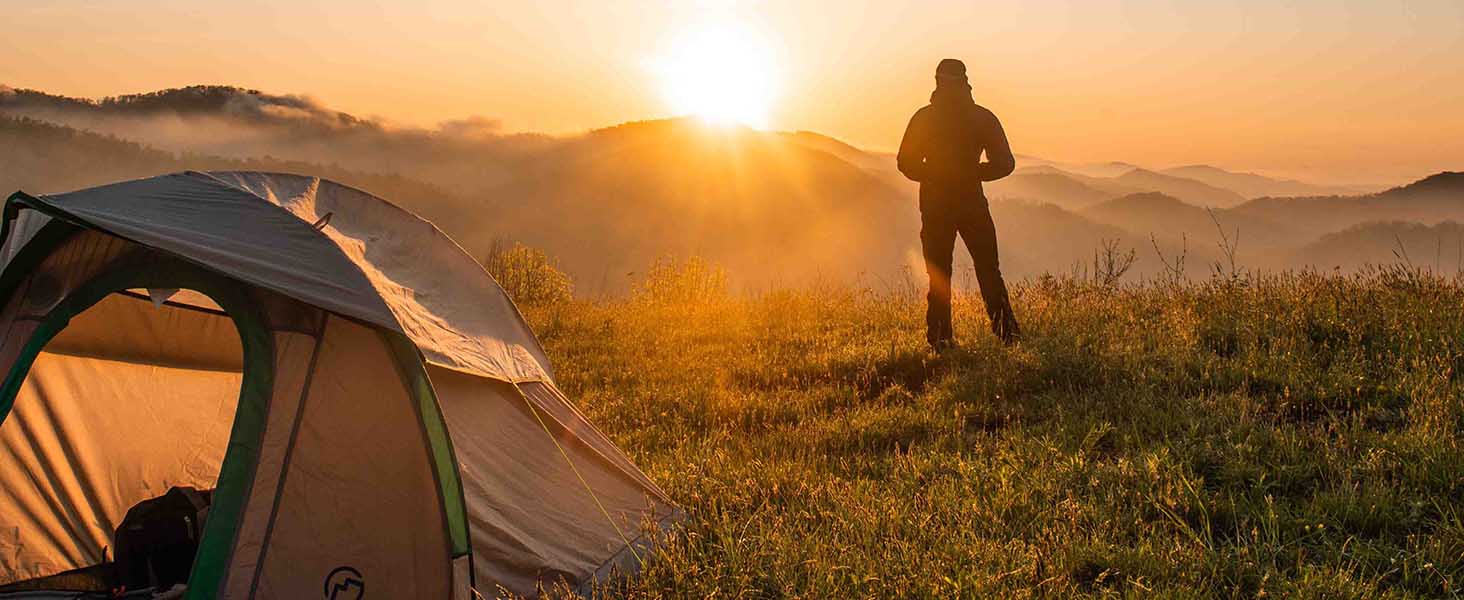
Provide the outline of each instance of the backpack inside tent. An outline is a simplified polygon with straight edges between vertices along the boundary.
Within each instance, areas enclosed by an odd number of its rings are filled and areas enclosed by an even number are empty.
[[[662,490],[580,413],[555,384],[547,357],[513,303],[478,263],[432,224],[365,192],[314,177],[250,172],[186,172],[53,195],[13,194],[5,204],[0,261],[0,560],[0,597],[111,597],[173,590],[192,598],[466,598],[562,591],[584,594],[615,577],[633,574],[680,512]]]

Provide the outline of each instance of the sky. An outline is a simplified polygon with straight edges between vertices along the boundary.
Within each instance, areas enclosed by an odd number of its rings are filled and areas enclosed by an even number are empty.
[[[757,63],[759,98],[769,104],[756,125],[781,130],[812,130],[878,151],[895,148],[910,114],[928,99],[935,62],[949,56],[966,61],[977,101],[1001,117],[1017,153],[1073,162],[1126,161],[1156,167],[1201,163],[1336,182],[1401,182],[1442,170],[1464,170],[1464,2],[1457,0],[1057,0],[888,2],[883,0],[669,1],[251,0],[220,3],[191,0],[0,0],[8,26],[0,41],[0,83],[86,98],[205,83],[239,85],[272,93],[306,95],[339,110],[410,126],[432,127],[439,122],[477,116],[499,121],[504,132],[571,133],[685,111],[708,72],[740,70],[694,51],[699,35],[731,31],[748,38]],[[746,72],[729,79],[745,94]]]

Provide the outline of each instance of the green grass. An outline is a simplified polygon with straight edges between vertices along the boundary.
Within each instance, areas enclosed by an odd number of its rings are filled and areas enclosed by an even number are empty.
[[[580,407],[686,510],[689,518],[640,575],[611,593],[639,597],[1024,597],[1028,596],[1295,597],[1435,597],[1459,594],[1464,568],[1464,453],[1460,447],[1464,361],[1464,284],[1395,270],[1354,277],[1303,274],[1122,287],[1049,279],[1014,286],[1014,300],[1027,340],[1011,350],[996,343],[972,294],[957,301],[958,351],[936,358],[923,345],[923,301],[917,297],[837,287],[739,297],[723,294],[700,272],[694,294],[659,293],[653,284],[624,299],[562,303],[525,309],[554,360],[559,382]]]

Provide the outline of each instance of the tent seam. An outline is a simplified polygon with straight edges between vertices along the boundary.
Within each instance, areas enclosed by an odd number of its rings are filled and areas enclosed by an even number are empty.
[[[324,311],[318,333],[314,338],[315,342],[302,386],[299,400],[289,433],[289,441],[284,455],[281,460],[280,477],[273,494],[269,519],[262,538],[259,555],[256,559],[248,597],[253,598],[256,594],[263,568],[289,474],[289,469],[293,456],[307,401],[311,395],[310,390],[324,338],[326,326],[331,313]]]
[[[552,380],[553,374],[553,368],[551,364],[547,364],[547,355],[544,350],[542,342],[524,317],[521,310],[500,284],[485,267],[453,238],[437,227],[435,223],[386,199],[361,189],[333,181],[329,181],[334,185],[357,192],[369,197],[374,198],[398,212],[404,218],[414,219],[430,229],[432,235],[450,245],[471,261],[478,268],[479,272],[496,286],[512,309],[518,323],[529,336],[537,347],[538,353],[545,356],[546,364],[540,365],[540,370],[546,379]],[[194,171],[187,172],[206,176],[222,185],[248,193],[268,204],[284,209],[278,205],[245,188],[234,185],[217,177],[210,172]],[[328,181],[317,176],[301,175],[293,175],[300,177],[306,177],[312,179],[312,188],[317,194],[322,181]],[[339,246],[321,231],[317,230],[318,234],[324,237],[333,245]],[[224,171],[230,173],[252,173],[248,171]],[[472,374],[487,376],[472,370]],[[404,328],[399,327],[399,331],[405,333]],[[359,267],[351,260],[353,266]],[[392,314],[395,319],[395,314],[393,310]],[[364,271],[360,272],[365,276]],[[376,291],[373,285],[372,290]],[[429,360],[433,364],[438,364]]]
[[[332,239],[321,230],[312,227],[294,213],[248,189],[235,186],[207,172],[199,171],[186,171],[186,173],[204,176],[212,183],[233,190],[240,191],[255,198],[259,202],[287,215],[310,228],[315,235],[321,238],[332,248],[336,250],[364,281],[391,320],[392,330],[406,335],[405,328],[382,296],[380,291],[371,282],[371,277]],[[300,176],[312,179],[312,190],[318,190],[322,178],[315,176]],[[274,290],[291,297],[289,293],[282,290]]]
[[[104,233],[154,251],[159,252],[238,281],[275,292],[300,302],[315,305],[313,301],[301,299],[288,290],[233,274],[226,273],[202,262],[175,252],[135,240],[94,224],[65,210],[41,197],[24,195],[21,199],[27,207],[33,202],[41,206],[36,209],[61,217],[64,221]],[[378,327],[385,327],[405,334],[404,328],[374,286],[370,284],[370,278],[332,240],[325,236],[330,247],[336,251],[366,283],[386,315],[390,318],[390,323],[380,323],[367,319],[361,319]],[[205,177],[202,182],[253,197],[259,202],[287,215],[295,221],[310,226],[297,216],[282,207],[248,190],[232,186],[205,172],[184,170],[183,175],[195,175]],[[314,235],[324,236],[320,231],[314,231]]]

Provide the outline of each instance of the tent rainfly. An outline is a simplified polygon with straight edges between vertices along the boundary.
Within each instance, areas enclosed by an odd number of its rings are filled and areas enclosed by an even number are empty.
[[[663,492],[573,406],[555,384],[546,355],[514,305],[482,267],[432,224],[371,194],[315,177],[251,172],[185,172],[52,195],[13,194],[5,203],[0,248],[0,373],[0,598],[28,582],[18,597],[59,597],[68,575],[109,564],[117,528],[130,508],[180,485],[214,490],[186,584],[186,598],[468,598],[559,589],[585,594],[596,584],[636,571],[656,537],[682,515]]]

